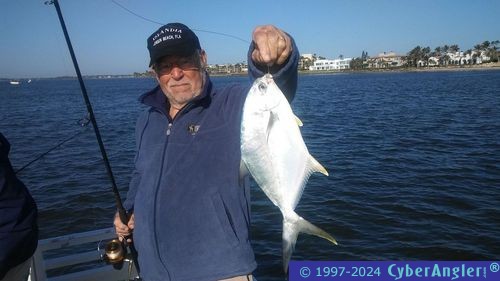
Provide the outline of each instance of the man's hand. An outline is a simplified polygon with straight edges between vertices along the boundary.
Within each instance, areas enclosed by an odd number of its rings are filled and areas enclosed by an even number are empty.
[[[116,233],[120,241],[121,241],[126,237],[130,236],[132,234],[134,227],[134,214],[131,215],[127,224],[127,225],[123,224],[119,216],[118,212],[116,212],[114,220],[114,224]],[[131,239],[127,239],[127,242],[131,242]]]
[[[270,25],[265,25],[263,26],[259,26],[254,29],[252,36],[255,48],[252,53],[252,60],[257,64],[264,66],[269,66],[280,65],[286,62],[286,61],[292,52],[292,45],[291,38],[286,33],[274,26]]]

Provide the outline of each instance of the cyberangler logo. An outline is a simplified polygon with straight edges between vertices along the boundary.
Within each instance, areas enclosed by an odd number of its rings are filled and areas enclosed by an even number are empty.
[[[395,264],[391,264],[388,268],[388,274],[396,280],[407,279],[423,278],[423,280],[429,280],[429,278],[450,278],[451,280],[455,280],[459,278],[477,278],[482,277],[486,278],[486,267],[482,266],[478,266],[474,267],[463,264],[459,266],[449,266],[441,265],[437,263],[431,266],[418,266],[407,264],[403,266],[399,266]]]

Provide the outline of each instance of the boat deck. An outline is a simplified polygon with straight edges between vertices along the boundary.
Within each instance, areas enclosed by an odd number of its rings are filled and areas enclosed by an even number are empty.
[[[30,279],[32,281],[95,281],[136,280],[137,274],[133,263],[126,259],[120,269],[116,269],[111,265],[105,263],[101,257],[104,253],[103,247],[107,241],[117,237],[113,228],[109,228],[73,234],[40,240],[32,261]]]

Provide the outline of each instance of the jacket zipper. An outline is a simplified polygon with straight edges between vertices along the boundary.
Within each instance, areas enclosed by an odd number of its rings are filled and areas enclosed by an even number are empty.
[[[169,123],[166,131],[166,135],[169,136],[171,134],[171,130],[173,123],[173,121],[169,121]]]
[[[168,274],[168,280],[171,279],[169,271],[165,262],[162,258],[159,248],[159,244],[157,230],[157,206],[158,194],[162,180],[163,176],[163,172],[165,164],[165,160],[168,152],[167,153],[168,148],[167,148],[169,140],[175,120],[182,114],[192,106],[192,103],[189,103],[182,109],[176,115],[172,120],[169,116],[166,116],[169,122],[165,133],[166,135],[165,144],[163,149],[161,165],[160,169],[160,173],[155,193],[155,206],[154,210],[153,219],[154,227],[153,225],[154,233],[154,238],[156,245],[157,254],[164,268]]]
[[[167,148],[169,140],[169,137],[173,123],[167,115],[169,123],[166,132],[166,137],[165,142],[162,153],[162,158],[160,168],[160,172],[157,183],[155,193],[155,205],[153,211],[153,231],[155,246],[158,258],[160,262],[163,266],[168,275],[169,276],[165,276],[167,280],[171,280],[170,273],[164,260],[162,259],[159,247],[159,244],[157,232],[157,210],[158,206],[157,202],[158,194],[162,180],[163,176],[163,171],[165,164],[165,159],[167,152]]]

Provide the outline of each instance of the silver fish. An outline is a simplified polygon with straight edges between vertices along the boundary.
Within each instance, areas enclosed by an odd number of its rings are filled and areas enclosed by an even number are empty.
[[[328,174],[324,167],[310,155],[301,135],[299,128],[301,122],[293,113],[290,105],[269,73],[255,81],[249,92],[244,105],[241,129],[241,145],[242,161],[256,182],[268,197],[280,210],[283,216],[283,265],[286,273],[290,259],[295,246],[298,234],[302,232],[318,236],[337,244],[336,240],[329,234],[315,226],[298,215],[294,210],[300,199],[308,179],[313,172],[319,172],[327,176]]]

